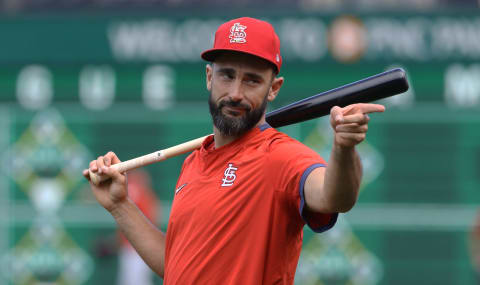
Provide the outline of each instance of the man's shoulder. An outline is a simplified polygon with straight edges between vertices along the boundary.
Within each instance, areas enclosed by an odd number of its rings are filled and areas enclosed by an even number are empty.
[[[200,154],[200,150],[198,149],[195,150],[189,154],[187,156],[184,160],[183,163],[184,165],[187,164],[193,163],[196,159],[198,159]]]
[[[287,145],[300,145],[305,146],[305,145],[296,139],[291,137],[287,134],[277,130],[273,128],[268,128],[270,129],[265,130],[265,140],[273,147],[275,147]]]
[[[266,153],[265,158],[268,164],[276,171],[280,171],[284,167],[291,169],[290,167],[303,170],[312,165],[318,163],[324,164],[325,162],[323,158],[313,149],[294,138],[282,132],[275,130],[269,130],[266,141]]]
[[[314,152],[310,148],[301,142],[294,138],[282,132],[272,128],[268,128],[270,129],[265,130],[265,140],[266,148],[267,152],[272,153],[278,153],[283,154],[281,153],[310,152]]]

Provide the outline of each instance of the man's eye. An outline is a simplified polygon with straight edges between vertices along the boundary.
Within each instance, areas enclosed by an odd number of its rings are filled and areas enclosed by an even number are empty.
[[[223,73],[222,75],[221,73],[221,78],[225,79],[229,79],[229,80],[233,79],[233,75],[225,73]]]

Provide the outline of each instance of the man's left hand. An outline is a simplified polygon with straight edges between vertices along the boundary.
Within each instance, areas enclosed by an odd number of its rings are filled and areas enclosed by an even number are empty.
[[[342,147],[353,147],[361,142],[365,139],[368,128],[369,117],[368,114],[378,112],[384,112],[385,108],[384,105],[360,103],[349,105],[343,108],[336,106],[331,109],[330,114],[330,122],[334,132],[334,145]]]

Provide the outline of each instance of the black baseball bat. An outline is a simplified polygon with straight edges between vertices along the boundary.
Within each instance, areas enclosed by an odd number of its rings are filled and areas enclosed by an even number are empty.
[[[396,68],[334,89],[309,97],[277,109],[266,114],[266,120],[270,126],[277,128],[297,123],[327,115],[330,113],[330,109],[335,106],[344,107],[351,104],[358,103],[366,103],[402,93],[409,89],[409,85],[407,80],[405,71],[400,68]]]

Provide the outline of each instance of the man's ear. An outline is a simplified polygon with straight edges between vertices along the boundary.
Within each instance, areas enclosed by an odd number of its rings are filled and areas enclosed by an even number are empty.
[[[284,79],[283,77],[275,77],[272,82],[268,96],[267,100],[270,101],[270,102],[274,100],[278,94],[280,90],[282,85],[283,85]]]
[[[207,64],[206,67],[206,86],[208,91],[211,91],[211,85],[213,74],[213,66],[211,64]]]

